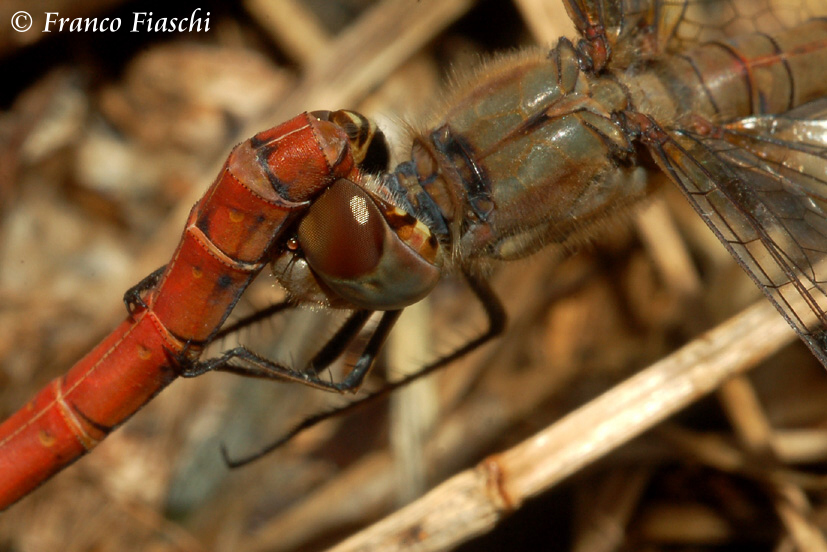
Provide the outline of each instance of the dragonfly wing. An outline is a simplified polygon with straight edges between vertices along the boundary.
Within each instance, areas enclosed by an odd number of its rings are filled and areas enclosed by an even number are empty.
[[[586,50],[595,58],[595,69],[600,71],[611,57],[612,68],[624,68],[636,61],[656,58],[666,53],[679,53],[702,43],[753,32],[771,33],[800,23],[814,17],[827,15],[827,7],[822,0],[564,0],[567,11],[581,36],[591,47]],[[606,58],[601,65],[600,50],[607,48]]]
[[[755,116],[737,120],[702,134],[690,129],[675,129],[644,141],[659,166],[681,189],[720,240],[759,286],[827,368],[827,195],[827,99],[822,99],[782,115]]]
[[[799,24],[811,18],[824,15],[827,8],[821,0],[653,0],[659,7],[655,26],[657,38],[654,42],[660,50],[670,53],[680,52],[702,43],[721,40],[730,37],[757,32],[771,34]],[[675,19],[677,12],[677,4],[683,7],[679,18]]]

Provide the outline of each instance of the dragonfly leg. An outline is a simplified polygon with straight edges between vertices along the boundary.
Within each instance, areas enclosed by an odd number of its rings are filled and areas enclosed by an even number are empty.
[[[218,340],[249,326],[266,319],[282,311],[290,308],[294,308],[294,305],[288,301],[283,301],[271,305],[255,312],[221,328],[211,340]]]
[[[360,310],[353,313],[345,323],[315,356],[308,364],[310,369],[316,373],[320,372],[341,354],[360,330],[373,311]],[[232,371],[244,376],[271,378],[276,377],[242,372],[245,368],[228,364],[234,358],[248,358],[258,356],[244,347],[238,347],[223,353],[218,357],[190,365],[181,373],[182,377],[195,377],[211,371]],[[292,306],[289,302],[281,302],[247,316],[224,328],[216,334],[215,339],[219,339],[271,316]],[[270,362],[262,358],[263,362]],[[293,369],[289,371],[299,373]]]
[[[377,327],[355,365],[351,371],[337,386],[337,391],[344,392],[356,392],[361,387],[390,331],[398,319],[401,314],[402,309],[384,312]]]
[[[504,331],[507,317],[504,309],[498,297],[485,280],[466,272],[464,276],[470,288],[482,306],[488,321],[488,327],[485,332],[468,342],[458,349],[400,380],[390,383],[367,395],[344,405],[308,417],[293,427],[279,439],[256,452],[242,457],[230,458],[226,449],[222,448],[222,454],[227,465],[232,468],[243,466],[265,456],[286,443],[301,432],[329,419],[352,412],[389,394],[441,368],[478,348]],[[371,347],[370,342],[366,348],[366,352]]]
[[[229,372],[248,377],[293,381],[321,389],[342,393],[355,391],[361,386],[390,330],[397,319],[401,311],[391,311],[384,313],[381,320],[350,374],[340,382],[327,381],[316,375],[343,353],[345,349],[362,328],[373,311],[361,310],[355,312],[309,363],[307,370],[296,370],[265,358],[244,347],[232,349],[213,359],[197,363],[184,370],[181,375],[185,377],[194,377],[210,371]],[[241,360],[244,364],[234,364],[233,360]]]
[[[423,367],[419,370],[399,380],[389,383],[372,393],[339,408],[336,408],[305,420],[289,432],[281,442],[285,442],[298,433],[324,420],[346,413],[359,407],[363,404],[375,400],[388,394],[434,372],[468,354],[480,347],[503,332],[506,324],[507,316],[503,306],[496,294],[485,280],[467,272],[463,272],[464,276],[470,288],[483,308],[488,324],[486,331],[452,352]],[[350,376],[346,380],[357,372],[358,367],[372,345],[372,339]],[[381,347],[381,341],[376,348]]]
[[[130,316],[137,310],[136,306],[146,310],[147,306],[142,297],[143,293],[155,287],[158,283],[166,268],[165,264],[144,278],[137,284],[128,289],[123,296],[123,300]]]
[[[359,310],[354,313],[336,333],[314,356],[309,362],[307,366],[308,370],[317,374],[329,366],[333,361],[344,353],[347,347],[353,339],[362,328],[374,311],[366,310]]]

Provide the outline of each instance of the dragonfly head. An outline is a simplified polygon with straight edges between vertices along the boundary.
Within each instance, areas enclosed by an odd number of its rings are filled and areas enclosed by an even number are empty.
[[[371,121],[356,112],[341,110],[333,112],[312,112],[319,120],[332,122],[345,130],[352,155],[359,168],[358,173],[336,181],[314,200],[296,227],[295,235],[274,262],[274,271],[294,300],[313,302],[336,307],[354,307],[372,310],[392,310],[405,307],[423,298],[433,289],[440,277],[443,259],[437,238],[426,225],[396,205],[388,194],[370,190],[378,181],[370,177],[388,169],[389,151],[383,134]]]
[[[299,223],[294,237],[289,241],[285,250],[274,262],[274,271],[294,300],[315,302],[336,307],[354,307],[375,310],[396,310],[417,302],[429,293],[439,280],[443,259],[437,239],[422,222],[350,180],[340,178],[315,200]]]

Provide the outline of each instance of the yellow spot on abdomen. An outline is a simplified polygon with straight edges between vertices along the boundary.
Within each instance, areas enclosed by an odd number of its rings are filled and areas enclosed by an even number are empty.
[[[44,430],[40,430],[38,433],[38,438],[41,444],[45,447],[50,448],[55,444],[56,440],[54,436]]]
[[[194,266],[192,269],[192,274],[193,278],[200,279],[203,275],[203,271],[200,267]]]
[[[235,210],[231,210],[229,213],[229,217],[232,222],[237,223],[241,222],[244,218],[244,214],[241,212]]]
[[[138,347],[138,355],[141,360],[148,360],[150,359],[152,355],[152,351],[148,348],[144,346],[140,345]]]

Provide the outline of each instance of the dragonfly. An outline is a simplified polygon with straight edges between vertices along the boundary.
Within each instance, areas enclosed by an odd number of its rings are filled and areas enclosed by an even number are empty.
[[[1,505],[8,506],[84,453],[175,378],[221,370],[262,378],[295,381],[338,392],[358,389],[401,309],[427,295],[447,271],[460,272],[489,315],[489,330],[468,345],[472,349],[503,330],[503,312],[480,267],[490,260],[513,260],[533,254],[546,245],[580,239],[620,206],[629,206],[652,191],[644,175],[660,171],[673,182],[821,362],[827,364],[824,303],[825,205],[825,86],[814,69],[827,63],[827,22],[803,8],[791,13],[768,3],[758,17],[736,18],[732,1],[686,1],[682,2],[567,0],[565,6],[580,35],[577,40],[561,40],[551,51],[531,50],[489,62],[477,76],[459,84],[434,124],[411,140],[409,159],[387,171],[382,137],[368,120],[350,111],[306,113],[240,144],[191,216],[171,262],[127,293],[130,317],[84,359],[0,426],[0,466],[5,475]],[[312,362],[315,369],[343,353],[375,310],[383,314],[355,367],[343,381],[337,381],[267,360],[240,346],[212,359],[199,360],[200,351],[214,338],[251,279],[269,263],[294,304],[309,303],[353,313]],[[129,389],[102,399],[102,390]]]

